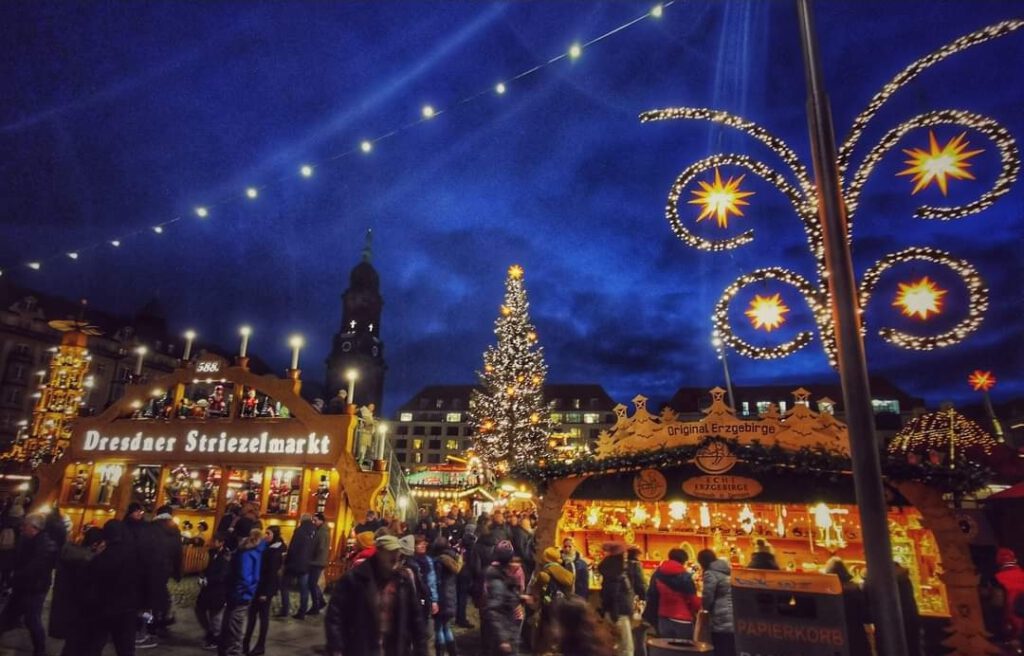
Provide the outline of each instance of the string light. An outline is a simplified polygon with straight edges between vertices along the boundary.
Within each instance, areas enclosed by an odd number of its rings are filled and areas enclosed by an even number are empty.
[[[71,251],[73,252],[68,252],[67,255],[70,259],[75,260],[77,260],[79,256],[77,252]]]
[[[256,199],[258,196],[258,189],[254,187],[248,187],[246,190],[246,196],[250,199]]]
[[[40,270],[41,267],[41,263],[37,261],[32,261],[34,262],[30,262],[26,265],[33,270]]]
[[[886,341],[902,348],[924,351],[951,346],[960,342],[979,327],[988,308],[988,290],[976,269],[968,262],[941,250],[925,247],[911,247],[901,251],[885,256],[869,269],[863,276],[859,292],[862,308],[866,308],[882,275],[895,265],[913,262],[922,262],[946,267],[960,277],[968,291],[968,304],[966,317],[950,329],[934,336],[916,336],[890,328],[881,328],[878,334]]]
[[[151,229],[157,234],[162,234],[164,230],[163,227],[158,225],[159,226],[155,226]]]
[[[422,116],[427,119],[433,118],[435,115],[435,109],[430,105],[424,105],[422,109]]]
[[[574,60],[579,58],[582,54],[582,48],[579,43],[575,43],[570,46],[568,52],[568,56]]]
[[[965,417],[950,406],[938,411],[921,415],[910,420],[907,425],[896,434],[889,444],[888,449],[889,454],[897,456],[912,453],[918,455],[940,454],[950,467],[955,467],[956,461],[972,455],[967,451],[979,451],[988,456],[999,442],[975,422]]]
[[[900,89],[927,69],[952,55],[994,39],[1007,35],[1024,26],[1024,20],[1014,19],[988,26],[956,39],[943,47],[915,61],[901,71],[872,98],[865,109],[854,120],[849,134],[840,148],[838,156],[838,162],[841,174],[845,175],[851,159],[853,150],[865,130],[867,125],[877,114],[883,104]]]
[[[111,240],[110,245],[116,248],[117,248],[121,246],[121,244],[120,240],[114,239],[116,240]]]
[[[207,218],[209,213],[206,207],[200,206],[195,208],[195,214],[200,218]]]
[[[583,48],[589,47],[611,37],[648,18],[660,18],[664,10],[676,3],[671,0],[661,4],[639,16],[617,26],[598,36],[583,43],[574,43],[569,52],[560,54],[509,77],[509,82],[499,82],[492,88],[499,96],[507,92],[509,83],[540,73],[568,56],[573,59],[573,52],[577,58],[582,52]],[[390,137],[410,129],[420,122],[418,121],[394,127],[375,138],[361,141],[358,149],[364,154],[369,154],[373,149],[374,141]],[[303,164],[298,171],[298,175],[304,178],[312,177],[315,167],[350,156],[355,150],[348,150],[327,157],[319,164]],[[123,235],[127,237],[138,235],[150,229],[160,234],[164,228],[179,221],[182,217],[175,217],[165,221],[157,228],[140,227]],[[451,104],[455,106],[478,101],[488,94],[488,89],[466,95]],[[201,218],[207,218],[206,208],[201,214],[199,207],[192,210]],[[78,249],[78,253],[93,247],[97,244],[87,244]],[[433,117],[443,113],[444,108],[433,108]],[[65,255],[61,253],[44,258],[48,260]],[[220,200],[227,201],[229,196]]]

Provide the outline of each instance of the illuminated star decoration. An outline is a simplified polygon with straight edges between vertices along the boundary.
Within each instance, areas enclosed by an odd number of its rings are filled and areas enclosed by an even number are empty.
[[[524,270],[520,265],[516,264],[511,266],[508,270],[508,274],[510,278],[517,280],[521,279],[524,274]]]
[[[974,370],[967,379],[974,391],[988,392],[997,382],[996,378],[991,371]]]
[[[912,181],[917,183],[911,194],[915,194],[929,185],[932,181],[936,182],[943,196],[947,196],[948,186],[947,176],[958,180],[976,179],[967,169],[972,165],[966,161],[984,151],[980,150],[965,151],[969,145],[965,138],[966,133],[962,133],[948,142],[940,149],[933,131],[929,130],[929,141],[930,147],[928,151],[917,148],[903,150],[911,158],[905,161],[909,167],[896,175],[900,176],[913,175]]]
[[[931,314],[941,314],[943,303],[943,298],[948,292],[940,288],[926,276],[915,282],[909,283],[900,283],[893,306],[899,307],[903,315],[912,318],[916,316],[922,320],[927,320]]]
[[[791,310],[782,302],[780,293],[776,293],[772,296],[766,296],[756,295],[745,314],[749,317],[755,329],[763,329],[768,332],[781,326],[785,321],[784,315]]]
[[[729,215],[744,216],[739,206],[750,205],[744,198],[751,196],[754,192],[740,191],[739,186],[745,176],[741,175],[735,179],[730,177],[724,184],[721,177],[720,170],[716,167],[714,183],[710,184],[704,181],[697,181],[703,189],[691,191],[695,197],[688,203],[702,206],[702,210],[696,221],[700,222],[714,215],[720,228],[727,228]]]

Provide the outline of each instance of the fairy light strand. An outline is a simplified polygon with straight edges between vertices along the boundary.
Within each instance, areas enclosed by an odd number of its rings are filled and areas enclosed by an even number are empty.
[[[422,124],[433,120],[457,107],[491,96],[504,96],[512,82],[517,82],[537,73],[563,60],[573,59],[568,48],[563,52],[504,79],[500,82],[451,102],[447,108],[432,104],[430,113],[425,112],[423,107],[417,112],[418,118],[393,128],[374,137],[362,139],[355,146],[325,157],[319,161],[306,161],[289,174],[283,175],[266,184],[248,187],[257,191],[257,196],[262,195],[263,191],[295,179],[306,180],[312,177],[313,171],[324,167],[328,164],[357,154],[366,155],[372,152],[376,144]],[[179,215],[162,222],[119,231],[116,237],[111,236],[70,250],[80,254],[106,247],[119,247],[129,239],[148,233],[163,234],[168,227],[183,220],[185,216]],[[645,20],[659,21],[663,19],[665,10],[675,4],[678,0],[670,0],[655,5],[644,13],[591,39],[573,44],[583,53],[589,48]],[[229,193],[222,197],[203,204],[205,215],[199,218],[213,218],[213,209],[241,199],[251,201],[256,199],[244,187],[241,192]],[[19,266],[41,271],[43,263],[67,258],[68,248],[52,255],[33,260],[31,267],[28,262],[14,263],[0,267],[0,272],[7,272]]]

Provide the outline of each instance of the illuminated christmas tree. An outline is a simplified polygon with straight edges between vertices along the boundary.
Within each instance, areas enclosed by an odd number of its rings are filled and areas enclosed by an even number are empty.
[[[479,375],[483,391],[473,393],[470,404],[470,416],[475,429],[475,453],[490,467],[500,470],[519,464],[535,463],[548,453],[548,441],[551,430],[550,417],[543,398],[543,387],[546,375],[546,367],[535,327],[530,322],[522,267],[514,265],[508,269],[505,297],[495,327],[497,344],[488,348],[484,355],[484,369]]]
[[[55,352],[39,390],[39,396],[26,437],[16,442],[10,451],[4,455],[4,459],[30,463],[33,467],[56,460],[66,449],[70,439],[72,422],[78,415],[86,387],[86,377],[91,359],[86,348],[89,335],[100,335],[99,329],[79,320],[59,320],[49,322],[51,327],[64,333],[60,345]]]

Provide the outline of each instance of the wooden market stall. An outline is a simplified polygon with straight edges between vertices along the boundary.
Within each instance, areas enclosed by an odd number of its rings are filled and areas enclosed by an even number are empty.
[[[858,579],[866,574],[861,531],[851,474],[847,428],[830,413],[834,404],[826,398],[816,402],[821,411],[812,410],[809,391],[795,390],[793,406],[782,415],[774,405],[759,419],[739,419],[724,401],[724,389],[712,389],[712,403],[700,421],[681,421],[670,408],[655,416],[648,412],[644,396],[634,398],[635,411],[630,417],[625,406],[617,406],[618,423],[600,436],[594,453],[576,459],[554,458],[514,470],[515,476],[535,482],[540,503],[536,540],[540,550],[570,537],[588,561],[599,561],[602,543],[617,541],[638,547],[648,576],[673,547],[686,549],[692,561],[699,550],[710,548],[741,572],[760,543],[768,543],[782,571],[798,576],[821,571],[830,556],[841,556]],[[931,482],[929,463],[903,464],[901,481],[889,480],[892,505],[888,516],[895,560],[908,569],[921,615],[950,620],[948,646],[981,643],[985,638],[977,596],[977,576],[962,563],[959,539],[945,529],[952,512],[936,509],[934,502],[916,509],[922,487],[941,500],[941,492],[911,478],[917,474]],[[601,585],[594,570],[591,585]]]
[[[88,525],[102,525],[108,518],[123,517],[129,503],[138,502],[149,510],[168,504],[184,536],[209,540],[229,506],[255,504],[264,525],[278,524],[288,540],[302,513],[325,512],[331,532],[332,555],[356,519],[381,506],[381,495],[385,494],[388,473],[381,460],[369,472],[361,469],[352,453],[357,420],[354,414],[324,415],[300,397],[299,370],[291,370],[289,378],[251,374],[246,357],[232,363],[218,356],[204,354],[162,378],[128,386],[125,395],[99,416],[76,420],[66,451],[56,462],[40,468],[38,502],[56,504],[71,519],[75,532]]]

